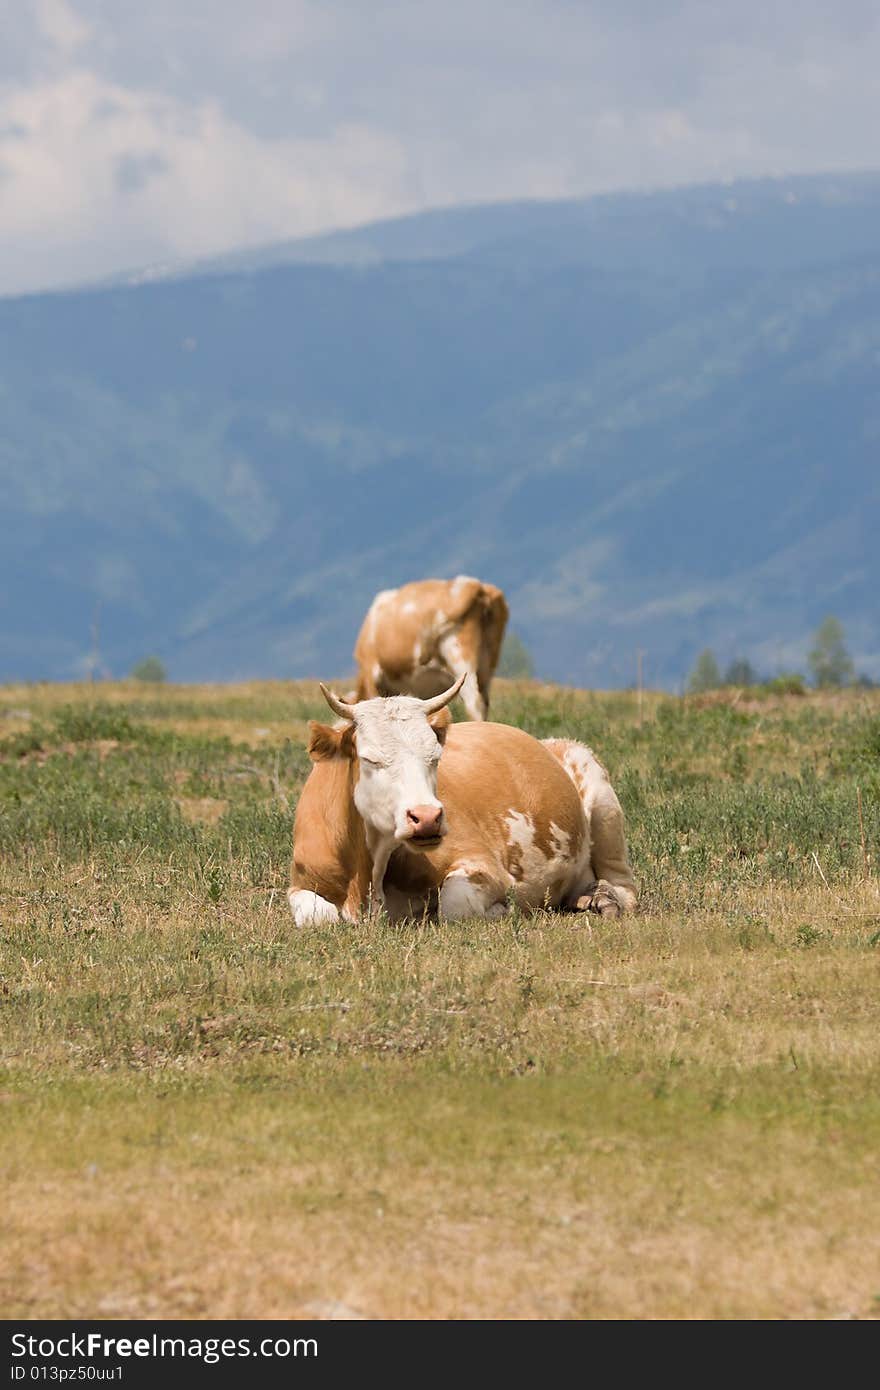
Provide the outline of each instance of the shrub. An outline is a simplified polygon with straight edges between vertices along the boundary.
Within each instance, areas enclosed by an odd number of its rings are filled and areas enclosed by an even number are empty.
[[[131,678],[139,681],[151,683],[160,683],[166,681],[167,677],[166,669],[160,659],[155,656],[148,656],[136,664],[131,670]]]
[[[783,673],[764,684],[764,688],[768,693],[778,695],[791,695],[802,696],[806,694],[806,684],[804,676],[799,673]]]

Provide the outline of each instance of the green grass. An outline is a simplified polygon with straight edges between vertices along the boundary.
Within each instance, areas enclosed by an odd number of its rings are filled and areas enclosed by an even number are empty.
[[[329,1316],[327,1309],[378,1317],[876,1317],[878,1310],[880,893],[875,872],[880,830],[880,702],[871,694],[678,700],[648,694],[640,720],[635,697],[498,682],[493,715],[545,737],[559,733],[587,740],[607,765],[624,806],[644,911],[624,921],[512,914],[502,921],[293,929],[285,899],[295,801],[308,771],[304,719],[324,716],[316,686],[178,687],[15,687],[0,691],[0,1117],[0,1170],[7,1188],[0,1314],[9,1317]]]

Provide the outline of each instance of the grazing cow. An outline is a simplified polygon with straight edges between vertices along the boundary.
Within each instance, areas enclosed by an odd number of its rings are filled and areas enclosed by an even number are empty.
[[[451,580],[427,580],[409,583],[398,589],[380,592],[372,602],[353,650],[358,666],[357,700],[404,694],[427,698],[443,692],[453,680],[463,675],[462,700],[471,720],[487,719],[490,683],[498,662],[508,616],[508,607],[501,589],[465,575]]]
[[[502,915],[511,899],[522,908],[558,907],[594,911],[610,916],[636,908],[636,892],[627,852],[621,808],[603,768],[585,745],[569,740],[540,741],[514,727],[486,722],[451,724],[446,706],[464,683],[462,675],[449,690],[427,701],[408,696],[370,699],[350,706],[321,686],[329,705],[345,722],[334,725],[310,724],[309,754],[314,763],[296,811],[290,905],[297,925],[355,919],[384,905],[392,919],[438,912],[444,918]]]

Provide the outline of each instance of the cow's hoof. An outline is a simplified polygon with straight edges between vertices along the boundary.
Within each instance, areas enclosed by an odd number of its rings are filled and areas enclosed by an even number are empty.
[[[621,913],[621,906],[616,894],[610,886],[602,884],[598,884],[587,893],[578,898],[576,904],[576,910],[592,912],[610,919],[619,917]]]

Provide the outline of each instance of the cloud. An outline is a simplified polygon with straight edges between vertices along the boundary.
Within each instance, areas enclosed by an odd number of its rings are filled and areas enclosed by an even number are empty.
[[[591,0],[338,0],[150,0],[0,0],[0,127],[2,292],[108,272],[152,259],[191,256],[434,205],[517,197],[556,197],[766,174],[869,167],[877,163],[875,131],[880,121],[880,13],[871,1],[744,0],[735,7],[722,0]]]
[[[109,83],[86,71],[75,70],[60,79],[9,90],[0,97],[0,166],[5,174],[0,233],[0,292],[13,293],[29,286],[103,275],[113,270],[184,255],[209,254],[229,247],[305,234],[329,225],[365,221],[405,204],[402,150],[393,139],[363,127],[344,125],[325,137],[261,139],[229,119],[215,102],[188,104],[154,91],[130,89]]]
[[[91,27],[67,0],[35,0],[34,12],[39,31],[50,48],[63,55],[71,55],[87,41],[91,32]]]

